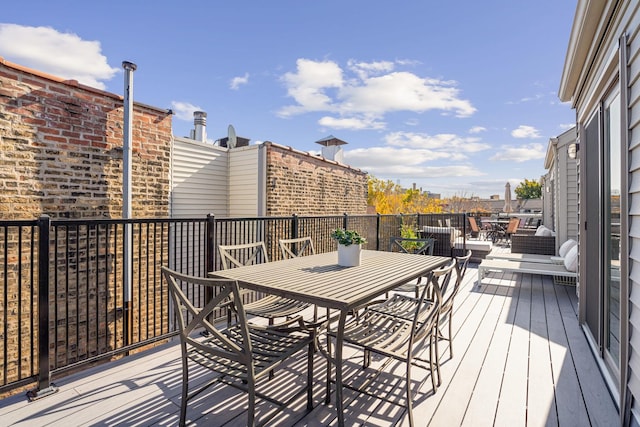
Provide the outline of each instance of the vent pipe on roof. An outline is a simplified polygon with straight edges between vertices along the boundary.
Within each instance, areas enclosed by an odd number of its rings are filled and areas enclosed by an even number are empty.
[[[131,218],[132,213],[131,204],[131,180],[132,170],[131,166],[132,148],[132,132],[133,110],[133,73],[137,68],[136,64],[127,61],[123,61],[122,65],[125,71],[124,75],[125,79],[124,84],[124,113],[123,136],[123,208],[122,217],[125,219]]]
[[[194,135],[194,139],[201,142],[206,142],[206,123],[207,113],[202,111],[196,111],[193,113],[194,117],[194,124],[195,130]]]
[[[137,68],[136,64],[127,61],[123,61],[122,65],[125,71],[124,92],[123,157],[123,208],[122,215],[123,219],[130,219],[132,215],[132,208],[131,204],[132,198],[132,133],[133,111],[133,73]],[[124,227],[123,244],[123,262],[124,324],[123,328],[125,332],[124,339],[124,345],[128,345],[130,340],[130,319],[132,295],[132,258],[133,254],[132,245],[132,233],[131,224],[127,223]]]

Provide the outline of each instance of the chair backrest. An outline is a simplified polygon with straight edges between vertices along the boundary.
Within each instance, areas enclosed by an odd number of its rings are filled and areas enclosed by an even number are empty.
[[[472,250],[467,250],[465,256],[455,257],[455,261],[456,279],[452,287],[449,288],[442,291],[442,311],[443,313],[451,309],[455,297],[459,291],[462,281],[466,272],[469,261],[472,255]]]
[[[220,245],[218,246],[221,257],[222,265],[223,269],[227,269],[249,265],[269,262],[264,242],[261,241],[252,243],[235,245]]]
[[[434,270],[426,277],[427,282],[419,297],[419,301],[416,307],[416,311],[413,322],[409,348],[412,348],[413,343],[427,336],[440,317],[440,312],[442,305],[442,290],[448,286],[456,263],[454,258],[446,265]]]
[[[311,237],[299,237],[301,238],[285,239],[279,239],[279,245],[282,253],[283,259],[295,258],[301,256],[307,255],[311,255],[315,254],[315,251]]]
[[[507,227],[506,232],[506,233],[510,234],[514,234],[517,231],[520,221],[518,218],[511,218]]]
[[[468,217],[471,229],[474,233],[479,233],[480,231],[475,218],[470,216],[471,217]]]
[[[435,239],[431,238],[413,238],[391,237],[390,252],[398,251],[406,253],[429,255],[433,255],[433,252],[435,244]]]
[[[181,342],[183,346],[183,357],[186,357],[186,345],[190,345],[216,356],[238,361],[240,363],[248,366],[252,363],[251,354],[251,341],[249,337],[248,324],[237,282],[229,279],[200,278],[182,274],[163,266],[162,272],[169,286],[169,293],[173,301],[179,328]],[[223,309],[220,305],[227,304],[231,295],[237,310],[239,332],[242,339],[231,340],[228,335],[213,325],[209,319],[213,318],[214,310]],[[198,292],[207,288],[211,289],[213,298],[202,307],[196,307],[182,289],[188,289],[194,295],[204,295],[206,292]],[[193,331],[200,331],[208,333],[208,344],[204,346],[200,344],[201,334],[192,336]]]

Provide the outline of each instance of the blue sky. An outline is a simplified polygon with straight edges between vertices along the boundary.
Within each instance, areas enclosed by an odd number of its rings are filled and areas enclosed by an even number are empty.
[[[207,111],[207,136],[213,140],[226,136],[229,123],[238,134],[254,142],[270,141],[304,151],[319,152],[316,141],[331,134],[347,142],[344,162],[409,188],[412,184],[444,196],[503,196],[505,182],[511,182],[512,188],[525,178],[537,179],[546,172],[543,165],[548,141],[573,126],[575,114],[568,104],[559,103],[557,93],[577,1],[540,0],[533,2],[506,0],[462,0],[455,2],[419,0],[390,2],[374,0],[280,1],[126,1],[114,0],[107,2],[67,1],[21,1],[5,5],[0,21],[0,55],[8,60],[122,95],[123,89],[122,60],[134,62],[139,67],[134,75],[134,100],[174,111],[174,134],[185,137],[192,127],[194,110]]]

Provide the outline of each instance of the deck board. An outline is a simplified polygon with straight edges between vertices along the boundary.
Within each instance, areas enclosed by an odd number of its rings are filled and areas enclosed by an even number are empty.
[[[427,370],[414,368],[412,385],[420,388],[415,400],[414,415],[418,426],[492,425],[529,426],[618,425],[619,416],[577,319],[577,299],[574,287],[554,285],[551,278],[538,275],[490,272],[479,287],[476,281],[478,266],[471,264],[454,307],[454,356],[450,359],[448,345],[443,340],[440,344],[442,383],[436,394],[431,394],[431,380]],[[29,404],[23,394],[0,400],[0,417],[3,425],[134,425],[157,426],[178,424],[181,377],[178,346],[174,343],[54,380],[61,392]],[[405,366],[374,357],[370,368],[362,370],[362,354],[358,349],[345,348],[345,383],[356,387],[368,383],[367,389],[372,395],[344,389],[346,425],[393,426],[408,426],[405,405]],[[188,418],[195,425],[245,426],[246,421],[246,397],[239,390],[218,384],[189,405]],[[304,398],[297,400],[292,407],[276,416],[269,424],[275,426],[336,426],[337,421],[333,399],[329,405],[324,404],[326,362],[319,353],[315,356],[314,410],[306,414]],[[260,384],[261,390],[280,395],[300,386],[304,380],[305,363],[304,354],[277,370],[275,379]],[[273,409],[271,405],[259,399],[257,413],[261,415]],[[192,377],[192,381],[203,381],[207,373],[203,372]]]

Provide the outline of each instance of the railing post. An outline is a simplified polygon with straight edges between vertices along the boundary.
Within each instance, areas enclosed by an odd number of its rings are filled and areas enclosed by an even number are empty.
[[[205,256],[206,260],[206,270],[205,274],[215,270],[215,259],[216,255],[215,246],[215,215],[212,213],[208,213],[206,221],[206,252]]]
[[[381,216],[378,212],[377,214],[376,219],[376,251],[379,251],[380,249],[380,242]]]
[[[292,229],[291,234],[291,238],[295,238],[294,239],[299,237],[299,232],[298,228],[299,226],[299,222],[297,214],[294,213],[292,216],[292,222],[291,227]]]
[[[347,230],[348,228],[348,214],[345,212],[343,215],[343,229]]]
[[[50,354],[49,349],[50,345],[49,336],[50,315],[49,310],[49,266],[50,262],[49,249],[51,218],[47,215],[42,215],[38,220],[38,384],[37,389],[28,392],[28,398],[33,401],[57,392],[58,388],[54,384],[50,382]]]

